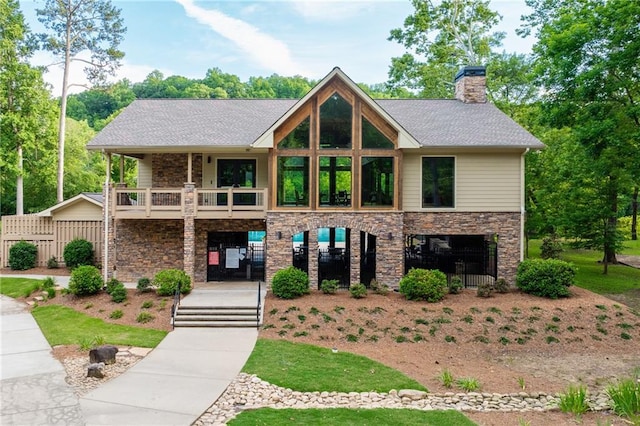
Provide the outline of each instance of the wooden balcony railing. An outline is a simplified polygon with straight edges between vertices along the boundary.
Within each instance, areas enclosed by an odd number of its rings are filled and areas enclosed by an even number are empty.
[[[115,218],[183,218],[185,214],[185,190],[180,188],[140,188],[134,189],[124,188],[122,189],[114,189],[112,193],[112,213]],[[259,218],[266,216],[267,190],[254,188],[226,188],[222,189],[194,189],[194,215],[199,218],[228,218],[232,217]]]

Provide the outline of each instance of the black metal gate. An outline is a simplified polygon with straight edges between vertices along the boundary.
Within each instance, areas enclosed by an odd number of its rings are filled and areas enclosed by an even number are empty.
[[[350,285],[350,259],[349,250],[345,248],[330,247],[318,250],[318,287],[319,289],[323,280],[339,280],[339,288],[344,289],[348,289]]]
[[[465,287],[476,287],[489,279],[493,281],[497,280],[497,243],[493,241],[483,241],[481,245],[440,249],[429,248],[427,244],[419,248],[407,247],[405,251],[405,273],[412,268],[437,269],[445,273],[450,280],[453,276],[459,276],[462,280]]]
[[[372,280],[376,278],[376,236],[361,231],[360,236],[360,282],[369,287]]]
[[[248,233],[244,232],[210,232],[208,240],[207,263],[207,281],[231,281],[264,280],[265,266],[265,257],[264,246],[260,244],[248,244]]]

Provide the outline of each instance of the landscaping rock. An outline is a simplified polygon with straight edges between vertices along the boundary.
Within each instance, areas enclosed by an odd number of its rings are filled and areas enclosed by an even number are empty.
[[[417,390],[407,389],[403,389],[398,392],[398,396],[401,398],[406,397],[412,400],[419,400],[424,398],[427,396],[427,392]]]
[[[115,363],[116,355],[118,351],[117,347],[110,345],[104,345],[97,348],[90,350],[89,354],[91,363],[98,363],[111,364]]]
[[[98,363],[93,363],[88,366],[87,371],[87,377],[92,377],[101,379],[105,377],[104,372],[105,364],[102,362]]]

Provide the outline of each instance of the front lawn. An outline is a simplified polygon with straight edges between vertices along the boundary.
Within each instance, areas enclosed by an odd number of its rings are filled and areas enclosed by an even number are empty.
[[[445,411],[425,411],[406,409],[346,409],[342,408],[326,409],[280,409],[262,408],[262,409],[242,411],[235,419],[229,421],[228,425],[237,426],[276,425],[309,425],[320,426],[325,425],[329,426],[338,425],[346,426],[351,425],[383,425],[466,426],[475,424],[459,412],[451,410]]]
[[[42,280],[15,277],[2,277],[0,280],[0,293],[9,297],[14,298],[27,297],[42,287]]]
[[[262,379],[279,386],[303,392],[324,391],[351,392],[387,392],[392,389],[409,389],[426,390],[422,385],[398,371],[365,357],[341,351],[336,353],[329,349],[306,344],[294,343],[282,340],[259,339],[251,355],[243,369],[247,374],[255,374]]]
[[[107,323],[103,320],[88,316],[73,309],[58,305],[50,305],[33,308],[32,314],[47,340],[51,346],[80,344],[97,339],[109,344],[153,348],[157,346],[167,334],[165,331]]]

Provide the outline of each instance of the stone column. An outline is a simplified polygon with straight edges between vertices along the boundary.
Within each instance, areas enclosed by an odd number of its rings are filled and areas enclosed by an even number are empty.
[[[106,271],[106,275],[107,279],[114,278],[117,264],[116,259],[116,226],[117,224],[112,213],[115,202],[112,192],[110,192],[108,197],[106,196],[108,191],[112,190],[112,184],[107,185],[103,185],[103,201],[108,199],[108,203],[103,203],[103,221],[106,216],[108,222],[107,230],[107,234],[102,237],[106,238],[108,254],[107,264],[102,266]],[[103,258],[99,261],[104,264],[104,252],[103,254]]]
[[[308,257],[308,271],[309,283],[310,289],[319,289],[318,253],[318,230],[317,226],[313,226],[308,232],[308,240],[309,244]]]
[[[183,267],[185,272],[190,278],[193,286],[195,283],[195,183],[184,183],[183,202],[183,209],[184,231],[183,237],[184,241]]]
[[[360,235],[360,230],[352,228],[350,230],[350,252],[349,250],[350,258],[350,284],[360,283],[361,273],[360,275],[361,258]],[[362,283],[368,286],[369,283]]]

